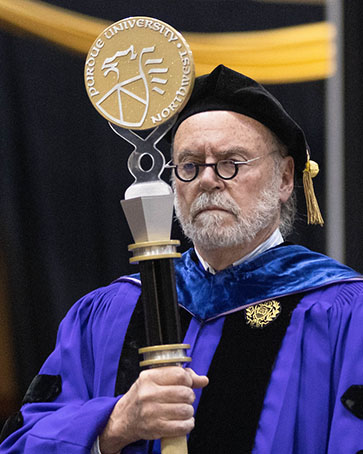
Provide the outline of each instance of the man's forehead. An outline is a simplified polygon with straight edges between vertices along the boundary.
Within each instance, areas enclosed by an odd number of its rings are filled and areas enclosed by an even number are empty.
[[[242,114],[230,111],[213,111],[201,112],[191,116],[184,120],[180,125],[174,137],[174,151],[179,150],[181,148],[193,146],[213,144],[218,145],[221,151],[233,148],[240,148],[249,151],[250,147],[253,143],[272,145],[276,144],[276,137],[265,125],[252,118]]]

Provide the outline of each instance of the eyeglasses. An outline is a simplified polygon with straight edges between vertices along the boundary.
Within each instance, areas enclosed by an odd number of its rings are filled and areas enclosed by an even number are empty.
[[[243,161],[225,160],[221,160],[215,163],[202,163],[200,164],[192,162],[187,162],[175,165],[171,161],[166,164],[165,168],[174,169],[176,177],[180,180],[184,182],[191,182],[198,176],[200,167],[212,167],[219,178],[226,180],[233,179],[237,174],[240,166],[246,165],[250,163],[265,157],[274,152],[274,151],[262,156],[251,159]]]

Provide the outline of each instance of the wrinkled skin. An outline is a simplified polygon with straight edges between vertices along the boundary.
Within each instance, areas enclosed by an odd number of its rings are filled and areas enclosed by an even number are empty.
[[[231,159],[237,161],[263,157],[249,165],[239,169],[237,176],[230,180],[224,180],[218,177],[211,167],[203,169],[194,181],[186,183],[175,178],[174,182],[181,218],[188,218],[193,201],[203,193],[218,193],[236,204],[243,214],[253,217],[258,199],[262,191],[268,187],[273,179],[280,203],[285,203],[289,198],[294,188],[294,162],[291,155],[281,159],[279,177],[275,176],[274,164],[272,152],[278,149],[278,144],[269,129],[255,120],[239,113],[227,111],[209,111],[193,115],[181,123],[175,135],[173,149],[173,161],[178,164],[186,161],[212,163],[222,159]],[[280,224],[280,206],[271,215],[271,222],[256,234],[253,240],[237,247],[210,249],[203,244],[194,244],[201,256],[216,270],[223,269],[246,255],[267,239]],[[219,228],[221,232],[236,223],[237,219],[227,208],[223,209],[211,205],[193,219],[196,228],[202,228],[207,216],[217,214],[221,219]]]
[[[208,378],[204,376],[199,376],[191,369],[184,369],[180,367],[174,366],[152,369],[143,371],[127,393],[118,401],[100,438],[100,448],[103,454],[110,454],[119,453],[122,448],[135,441],[142,439],[151,440],[161,438],[183,436],[190,432],[194,426],[194,410],[192,405],[195,399],[193,388],[204,388],[208,383]]]

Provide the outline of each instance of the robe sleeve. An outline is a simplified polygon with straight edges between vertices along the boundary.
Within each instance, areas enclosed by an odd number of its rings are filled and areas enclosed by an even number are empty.
[[[331,349],[333,360],[330,377],[331,387],[331,394],[335,395],[335,400],[331,400],[331,408],[332,418],[330,430],[328,453],[352,453],[363,452],[363,285],[357,283],[343,288],[331,309],[330,318]]]
[[[127,296],[127,291],[120,296],[120,284],[113,284],[108,287],[92,292],[74,305],[60,325],[55,349],[46,361],[24,397],[26,402],[20,410],[24,421],[21,427],[6,438],[0,446],[0,454],[37,454],[41,453],[54,454],[89,454],[94,442],[105,426],[112,410],[120,396],[114,397],[112,392],[104,392],[97,383],[97,361],[103,363],[99,353],[104,347],[105,338],[117,315],[113,300],[118,297],[117,308]],[[121,326],[119,336],[122,345],[124,334]],[[127,322],[124,331],[126,332]]]

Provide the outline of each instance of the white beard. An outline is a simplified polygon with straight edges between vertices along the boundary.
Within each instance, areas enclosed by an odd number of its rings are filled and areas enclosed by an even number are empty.
[[[254,240],[258,233],[273,223],[278,217],[280,210],[280,203],[278,186],[274,180],[259,195],[256,201],[254,208],[248,212],[243,212],[235,202],[222,193],[218,192],[208,193],[203,193],[195,199],[191,206],[189,214],[183,214],[177,195],[175,198],[175,209],[177,217],[185,235],[196,245],[207,250],[245,245]],[[210,206],[219,207],[227,211],[232,214],[227,215],[223,213],[208,211],[198,214],[202,210]],[[235,220],[232,224],[224,225],[227,216],[234,216]]]

